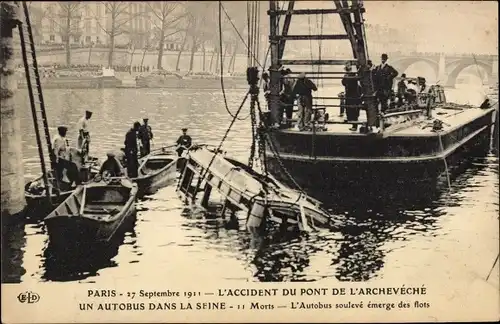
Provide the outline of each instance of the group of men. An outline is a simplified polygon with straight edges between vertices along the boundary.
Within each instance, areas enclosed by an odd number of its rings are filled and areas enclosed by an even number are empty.
[[[277,127],[281,124],[288,124],[292,119],[295,100],[297,100],[298,112],[298,121],[297,126],[300,130],[304,130],[310,128],[312,111],[312,91],[317,91],[317,86],[308,78],[307,78],[305,73],[300,73],[297,78],[293,78],[289,75],[293,72],[288,68],[286,69],[282,67],[280,70],[281,76],[281,87],[279,95],[280,104],[279,109],[275,117],[276,123],[272,126]],[[269,77],[267,73],[263,73],[264,87],[264,92],[267,98],[269,98]]]
[[[52,145],[52,159],[53,163],[52,167],[55,171],[55,176],[60,183],[65,182],[69,184],[75,183],[76,185],[80,184],[82,180],[80,176],[78,167],[73,159],[77,156],[73,156],[69,142],[66,137],[68,129],[66,126],[58,126],[58,134],[54,137]],[[90,142],[89,121],[92,116],[92,112],[87,110],[82,118],[78,120],[77,125],[78,133],[77,146],[76,150],[81,158],[83,163],[87,162]],[[67,181],[63,181],[66,175]],[[63,173],[66,169],[66,174]]]
[[[384,113],[389,107],[389,101],[391,97],[394,80],[398,75],[398,71],[388,64],[388,54],[381,54],[381,64],[375,67],[369,59],[368,64],[368,72],[372,81],[374,92],[373,94],[377,101],[377,109]],[[363,102],[363,84],[352,70],[352,66],[348,63],[345,67],[345,74],[342,80],[342,83],[345,88],[345,91],[343,95],[343,101],[344,109],[341,109],[341,113],[345,110],[348,123],[352,123],[351,131],[356,131],[358,127],[357,122],[359,118],[360,112]]]
[[[100,172],[102,175],[105,171],[112,176],[117,176],[122,175],[122,168],[126,165],[128,177],[133,178],[138,176],[138,159],[149,154],[150,154],[153,137],[152,129],[148,122],[148,118],[143,118],[143,125],[139,122],[134,122],[133,127],[126,132],[124,146],[119,152],[107,152],[107,159],[101,166]],[[78,167],[74,160],[69,142],[66,137],[68,129],[66,126],[58,126],[58,133],[53,140],[53,169],[55,170],[58,181],[66,183],[70,186],[74,184],[78,185],[83,181],[81,180]],[[77,123],[78,135],[76,152],[81,158],[82,165],[88,160],[90,143],[89,121],[92,116],[92,112],[87,110],[84,115]],[[187,128],[182,128],[182,134],[177,140],[177,152],[180,157],[192,144],[192,139],[187,133]]]
[[[286,123],[292,119],[294,103],[297,99],[298,113],[298,119],[297,126],[299,130],[309,130],[311,127],[311,120],[313,115],[313,99],[312,92],[317,91],[317,87],[314,82],[307,78],[305,73],[300,73],[297,78],[293,78],[289,75],[293,72],[289,69],[281,68],[280,108],[274,117],[276,121],[274,126],[278,128],[281,123]],[[381,64],[373,68],[372,61],[368,61],[368,68],[374,87],[374,92],[380,111],[385,112],[388,108],[389,104],[389,100],[391,96],[394,79],[398,76],[398,72],[388,63],[388,54],[382,54],[381,59]],[[343,104],[346,112],[348,122],[352,122],[351,130],[357,130],[357,123],[359,116],[360,109],[363,103],[363,84],[356,74],[352,70],[351,64],[345,66],[345,74],[341,82],[345,88]],[[264,86],[264,91],[268,99],[269,92],[269,76],[265,73],[263,74]],[[283,119],[285,114],[285,122]]]

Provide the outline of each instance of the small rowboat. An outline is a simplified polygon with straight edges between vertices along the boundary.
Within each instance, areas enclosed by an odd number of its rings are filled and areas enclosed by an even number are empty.
[[[128,217],[133,216],[136,210],[135,201],[138,190],[137,185],[125,177],[115,178],[103,178],[98,174],[93,181],[80,186],[52,212],[44,220],[51,244],[58,246],[63,246],[70,243],[108,243]]]
[[[47,175],[49,181],[50,201],[48,199],[46,193],[46,188],[44,182],[43,175],[25,184],[25,197],[28,209],[27,218],[38,220],[42,219],[70,195],[75,190],[76,186],[71,186],[65,182],[60,182],[58,192],[56,191],[55,178],[50,170]],[[93,178],[99,171],[98,167],[99,163],[98,159],[92,157],[83,165],[76,163],[79,170],[82,181],[87,181]]]
[[[177,178],[177,164],[179,159],[176,152],[172,148],[174,147],[165,147],[152,151],[150,154],[144,157],[139,160],[138,177],[130,179],[138,184],[139,195],[149,194],[153,194],[160,189],[173,183]]]

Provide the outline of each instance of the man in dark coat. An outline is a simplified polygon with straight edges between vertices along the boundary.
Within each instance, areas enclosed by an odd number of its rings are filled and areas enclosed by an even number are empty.
[[[293,91],[293,97],[298,94],[298,105],[299,115],[298,126],[299,130],[303,130],[309,126],[311,120],[312,108],[312,103],[313,99],[312,95],[312,91],[317,91],[317,87],[311,80],[306,77],[305,73],[301,73],[298,78],[295,84]]]
[[[138,173],[138,132],[141,126],[139,122],[135,122],[130,130],[126,133],[125,142],[124,141],[125,147],[125,154],[127,162],[127,173],[128,177],[133,178],[137,177]]]
[[[343,78],[342,83],[345,88],[345,106],[347,118],[347,122],[354,122],[358,121],[359,116],[360,112],[361,98],[362,91],[355,73],[352,72],[352,68],[350,65],[346,65],[345,69],[346,73]],[[358,125],[354,123],[350,129],[351,130],[356,132]]]
[[[178,148],[176,150],[178,154],[179,158],[181,156],[184,151],[185,150],[190,148],[192,144],[192,140],[190,136],[188,135],[187,134],[187,128],[183,128],[182,130],[183,134],[177,139],[176,143],[178,146]]]
[[[153,139],[153,135],[151,127],[148,123],[148,118],[144,118],[143,121],[144,122],[141,126],[139,130],[139,138],[142,144],[141,151],[141,156],[145,156],[149,154],[151,149],[151,140]]]
[[[384,112],[388,107],[388,101],[393,84],[394,78],[397,77],[398,73],[392,66],[387,63],[388,58],[387,54],[381,54],[381,64],[375,68],[377,91],[377,97],[380,102],[381,106],[381,111]]]
[[[397,93],[398,103],[398,107],[401,107],[403,103],[404,97],[407,89],[406,80],[406,74],[403,73],[401,76],[401,80],[398,82],[397,87]]]

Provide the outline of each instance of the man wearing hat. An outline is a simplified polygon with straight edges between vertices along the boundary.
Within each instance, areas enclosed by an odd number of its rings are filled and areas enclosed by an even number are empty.
[[[149,124],[148,123],[148,118],[144,118],[143,121],[143,125],[140,127],[138,135],[140,140],[142,144],[141,149],[141,156],[145,156],[149,154],[150,152],[150,148],[151,140],[153,139],[153,135],[152,130]]]
[[[312,91],[317,91],[317,87],[311,80],[307,78],[305,73],[300,73],[294,87],[293,92],[293,97],[298,96],[298,116],[299,114],[298,126],[299,130],[303,130],[308,127],[311,120],[312,108]]]
[[[345,69],[346,73],[342,80],[342,84],[345,88],[345,99],[344,99],[347,118],[347,122],[357,122],[359,117],[360,112],[361,98],[362,90],[360,85],[358,79],[356,79],[356,74],[352,72],[352,68],[350,64],[346,64]],[[356,131],[358,127],[356,123],[352,123],[351,131]]]
[[[381,104],[381,111],[384,112],[388,107],[388,101],[393,85],[394,78],[397,77],[398,73],[392,66],[387,63],[388,58],[388,54],[381,54],[381,64],[377,67],[375,72],[377,81],[376,83],[377,87],[377,97]]]
[[[177,139],[176,143],[178,146],[176,150],[178,154],[179,158],[181,156],[184,151],[185,150],[190,148],[192,144],[192,140],[190,136],[188,135],[187,134],[187,128],[183,128],[182,131],[183,134]]]
[[[91,111],[85,110],[85,114],[82,118],[81,117],[77,123],[77,128],[79,133],[78,138],[78,142],[77,140],[78,145],[77,147],[80,151],[84,159],[84,160],[88,157],[90,140],[89,127],[89,121],[92,115]]]
[[[134,122],[133,126],[126,134],[124,145],[125,145],[125,153],[127,164],[127,176],[131,178],[137,177],[138,173],[138,149],[137,134],[141,126],[139,122]]]
[[[74,163],[70,161],[70,149],[68,141],[66,137],[67,131],[67,126],[58,126],[58,135],[55,136],[53,140],[53,153],[55,165],[53,167],[55,170],[56,176],[59,182],[63,181],[64,177],[64,170],[66,170],[66,175],[69,181],[70,186],[74,181],[77,186],[81,182],[78,175],[78,168]]]
[[[123,175],[122,170],[122,166],[116,158],[114,152],[108,152],[107,155],[107,160],[103,162],[99,172],[100,175],[104,175],[106,173],[107,176],[116,177]]]

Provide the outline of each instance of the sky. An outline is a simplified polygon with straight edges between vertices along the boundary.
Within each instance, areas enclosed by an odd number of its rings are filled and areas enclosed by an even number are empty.
[[[469,53],[498,54],[498,3],[494,1],[364,1],[366,11],[364,15],[365,23],[383,25],[402,30],[408,33],[408,37],[418,42],[418,50],[424,52]],[[296,3],[296,8],[333,8],[332,1],[301,1]]]

